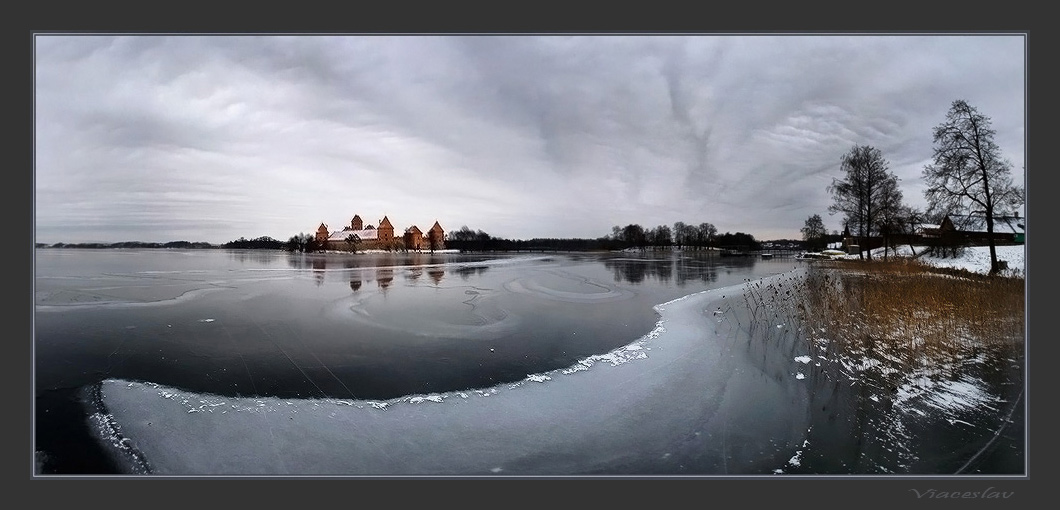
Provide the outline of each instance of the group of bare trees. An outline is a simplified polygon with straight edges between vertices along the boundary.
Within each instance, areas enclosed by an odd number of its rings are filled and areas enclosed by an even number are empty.
[[[625,244],[628,247],[653,247],[674,246],[682,248],[701,248],[714,245],[718,234],[717,228],[713,224],[705,222],[695,225],[678,221],[671,227],[667,225],[659,225],[653,228],[646,229],[638,224],[630,224],[623,227],[613,225],[610,240]]]
[[[945,120],[933,129],[934,161],[923,169],[922,175],[927,185],[925,196],[929,206],[925,213],[904,204],[898,178],[889,170],[887,161],[879,149],[866,145],[856,145],[840,158],[843,178],[833,180],[828,189],[834,200],[828,208],[830,214],[843,213],[845,227],[849,234],[862,240],[870,236],[881,236],[886,249],[893,236],[900,234],[914,234],[915,226],[929,218],[939,219],[952,214],[971,214],[985,217],[991,257],[991,274],[999,273],[994,236],[994,218],[997,214],[1014,210],[1025,202],[1024,188],[1012,184],[1011,163],[1002,157],[1000,148],[995,141],[990,119],[961,99],[952,103]],[[823,239],[824,227],[819,214],[808,218],[801,232],[807,242]],[[862,250],[870,258],[872,251]]]
[[[828,209],[831,214],[843,213],[845,230],[859,239],[859,245],[865,246],[863,240],[875,233],[885,234],[893,230],[892,221],[899,215],[902,202],[902,194],[898,186],[898,179],[888,168],[888,163],[879,149],[865,145],[855,145],[841,159],[841,170],[846,176],[842,179],[834,179],[829,188],[834,200]],[[871,261],[871,251],[861,250],[860,254],[868,253],[868,257]]]

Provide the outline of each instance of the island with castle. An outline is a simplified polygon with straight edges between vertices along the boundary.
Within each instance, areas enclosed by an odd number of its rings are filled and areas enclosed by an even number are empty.
[[[437,250],[444,249],[444,231],[437,220],[425,234],[415,225],[406,228],[401,237],[395,237],[395,229],[386,215],[379,221],[378,226],[365,225],[359,215],[354,215],[349,225],[344,226],[341,230],[331,231],[325,223],[321,223],[316,232],[315,239],[324,249],[333,250],[371,249],[392,251],[403,250],[408,251]]]

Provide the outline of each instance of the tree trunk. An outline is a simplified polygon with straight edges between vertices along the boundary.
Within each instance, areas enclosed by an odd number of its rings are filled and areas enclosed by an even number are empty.
[[[988,243],[989,247],[991,263],[990,275],[995,275],[999,273],[1000,269],[997,258],[996,251],[995,240],[993,234],[994,230],[993,223],[992,211],[988,211],[988,214],[986,218],[987,226]]]

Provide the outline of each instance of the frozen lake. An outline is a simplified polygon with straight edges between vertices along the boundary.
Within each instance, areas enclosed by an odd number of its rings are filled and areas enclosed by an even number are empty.
[[[792,282],[807,270],[802,260],[707,256],[695,252],[579,254],[293,254],[269,251],[40,249],[35,258],[35,448],[40,474],[266,475],[696,475],[808,473],[950,473],[991,447],[997,423],[1011,416],[1012,405],[979,378],[964,382],[982,389],[978,410],[944,409],[921,397],[924,418],[873,431],[887,413],[871,386],[839,381],[808,362],[811,349],[792,327],[751,331],[742,290],[749,281]],[[991,472],[1019,472],[1022,450],[985,466]],[[933,451],[919,448],[909,431],[946,438]]]

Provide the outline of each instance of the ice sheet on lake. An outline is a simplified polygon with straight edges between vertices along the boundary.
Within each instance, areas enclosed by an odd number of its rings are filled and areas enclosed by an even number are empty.
[[[174,270],[148,270],[125,273],[108,273],[101,276],[36,276],[34,280],[35,312],[55,312],[91,308],[134,308],[163,306],[187,302],[207,294],[230,288],[237,283],[264,282],[295,278],[310,269],[303,267],[284,267],[280,268],[241,268],[237,270],[208,270],[196,269]],[[435,268],[452,269],[516,265],[553,260],[551,256],[521,256],[470,262],[446,262],[434,264],[378,265],[313,269],[313,273],[366,273],[377,270],[428,269]],[[261,273],[276,273],[285,275],[262,277]]]
[[[526,294],[549,300],[577,303],[600,303],[627,299],[633,296],[633,292],[611,285],[596,281],[564,275],[560,277],[566,280],[572,290],[564,290],[553,288],[535,278],[519,278],[505,283],[504,287],[511,292]]]
[[[52,312],[65,311],[77,308],[133,308],[161,306],[184,302],[194,299],[211,292],[222,290],[216,287],[199,288],[187,290],[153,287],[149,289],[132,289],[139,291],[134,295],[117,296],[102,294],[97,291],[90,290],[43,292],[37,292],[35,311],[40,312]]]
[[[434,289],[436,302],[450,305],[459,304],[459,312],[451,311],[438,317],[429,317],[422,313],[403,317],[393,317],[393,311],[382,307],[376,311],[385,315],[378,316],[371,310],[383,297],[377,294],[347,296],[329,303],[324,309],[327,319],[339,322],[351,322],[420,336],[475,339],[496,339],[515,332],[524,322],[519,317],[497,306],[491,298],[493,293],[487,289],[470,289],[463,287],[440,287]]]
[[[705,311],[726,308],[739,292],[716,288],[656,306],[661,318],[653,332],[626,346],[577,364],[580,368],[528,375],[522,382],[483,389],[404,397],[387,401],[320,399],[235,398],[190,393],[142,382],[107,380],[101,385],[101,411],[123,436],[118,442],[140,452],[154,475],[563,475],[568,474],[767,473],[788,458],[806,431],[805,413],[793,412],[806,406],[803,386],[779,380],[742,361],[744,345],[733,340],[733,325],[724,317]]]

